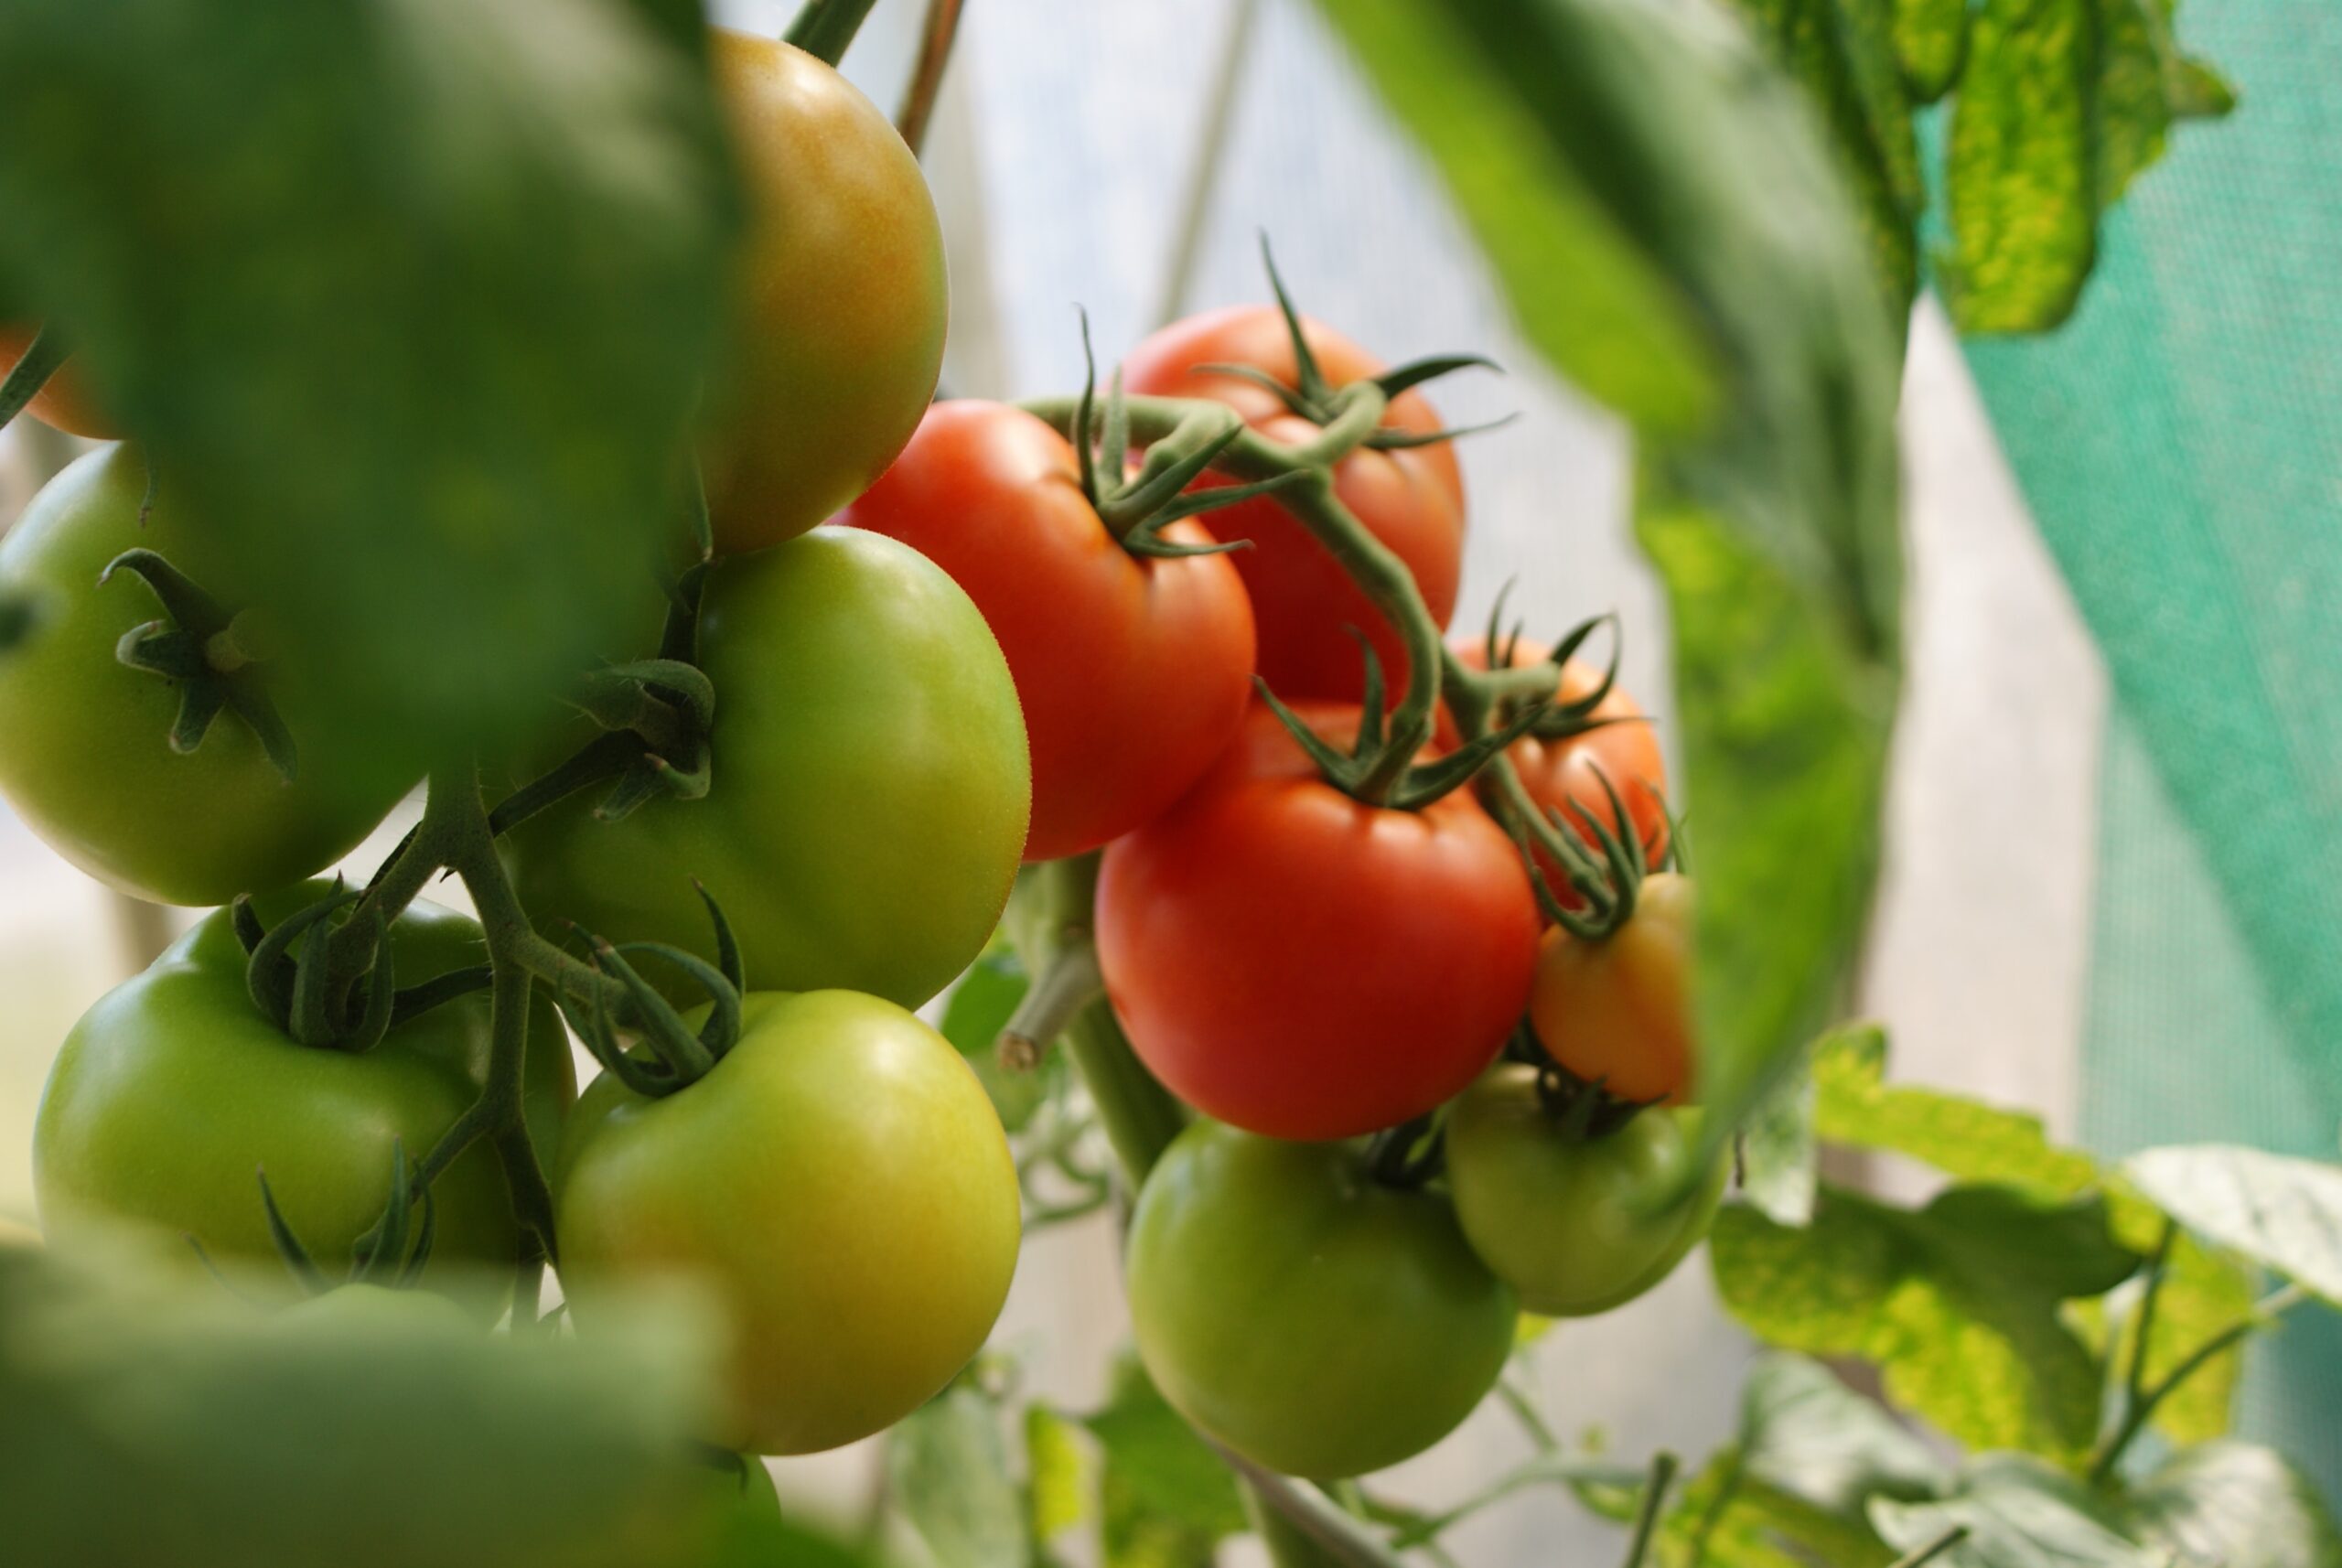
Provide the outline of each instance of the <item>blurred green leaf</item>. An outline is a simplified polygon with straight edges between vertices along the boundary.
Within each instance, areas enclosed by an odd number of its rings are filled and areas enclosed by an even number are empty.
[[[1106,1560],[1111,1568],[1168,1568],[1209,1564],[1218,1541],[1250,1528],[1228,1466],[1159,1395],[1134,1357],[1125,1356],[1117,1364],[1112,1395],[1105,1409],[1080,1420],[1102,1448],[1101,1506]]]
[[[2181,1450],[2122,1500],[2119,1516],[2125,1530],[2155,1555],[2167,1552],[2192,1568],[2342,1568],[2342,1533],[2319,1490],[2284,1457],[2268,1447],[2225,1440]]]
[[[96,26],[83,0],[13,0],[0,16],[0,274],[68,329],[101,399],[156,453],[163,482],[227,540],[286,639],[362,712],[448,745],[478,741],[546,711],[550,685],[604,650],[679,522],[681,438],[723,297],[721,248],[734,204],[708,90],[693,62],[614,0],[372,0],[363,5],[254,0],[226,6],[119,0]]]
[[[1880,1494],[1907,1498],[1929,1495],[1942,1488],[1951,1477],[1931,1450],[1874,1402],[1852,1391],[1827,1368],[1805,1356],[1773,1350],[1752,1363],[1743,1392],[1740,1438],[1744,1471],[1749,1478],[1835,1513],[1857,1517],[1866,1498]]]
[[[2123,1162],[2122,1172],[2140,1191],[2191,1230],[2294,1281],[2333,1304],[2342,1305],[2342,1167],[2236,1145],[2201,1144],[2155,1148],[2138,1153]]]
[[[1005,1069],[998,1060],[995,1042],[1030,986],[1029,978],[1011,945],[996,937],[954,987],[948,999],[940,1029],[970,1063],[991,1099],[1007,1132],[1020,1132],[1047,1099],[1056,1078],[1062,1070],[1061,1053],[1050,1051],[1035,1069],[1022,1072]]]
[[[1096,1516],[1092,1498],[1096,1467],[1078,1439],[1078,1426],[1050,1408],[1037,1403],[1027,1406],[1023,1419],[1027,1466],[1027,1510],[1033,1541],[1043,1549],[1062,1533],[1091,1523]]]
[[[897,1424],[888,1434],[886,1451],[889,1492],[938,1563],[956,1568],[1029,1568],[1032,1548],[1022,1492],[1009,1473],[997,1402],[963,1382],[947,1391]]]
[[[1725,1305],[1749,1330],[1774,1345],[1817,1354],[1857,1356],[1879,1366],[1888,1399],[1972,1448],[2018,1448],[2064,1458],[2080,1454],[2092,1439],[2099,1413],[2101,1369],[2059,1313],[2067,1299],[2100,1295],[2134,1273],[2140,1259],[2111,1237],[2102,1197],[2048,1203],[2015,1188],[1978,1186],[1950,1188],[1921,1210],[1899,1209],[1827,1187],[1807,1230],[1782,1228],[1744,1205],[1722,1212],[1709,1243],[1712,1262]]]
[[[2208,64],[2183,55],[2174,39],[2169,0],[1984,0],[1971,23],[1967,55],[1953,105],[1946,159],[1947,201],[1954,243],[1942,261],[1948,299],[1962,329],[1978,332],[2036,332],[2055,328],[2070,313],[2095,259],[2097,220],[2136,175],[2162,155],[2170,125],[2182,117],[2226,113],[2235,96]]]
[[[2116,1238],[2133,1251],[2151,1252],[2163,1227],[2162,1210],[2103,1173],[2089,1154],[2051,1144],[2037,1115],[2004,1110],[1945,1092],[1884,1082],[1886,1036],[1875,1025],[1861,1025],[1836,1031],[1817,1045],[1812,1062],[1816,1131],[1825,1142],[1891,1151],[1917,1158],[1958,1179],[2019,1185],[2047,1197],[2062,1199],[2105,1186]],[[2233,1262],[2183,1236],[2171,1252],[2158,1300],[2147,1373],[2154,1379],[2250,1310],[2251,1283]],[[2200,1370],[2158,1408],[2154,1425],[2176,1442],[2200,1442],[2227,1432],[2242,1361],[2240,1350],[2226,1353]]]
[[[1964,63],[1967,42],[1968,0],[1896,0],[1893,32],[1896,60],[1907,92],[1916,104],[1932,103],[1950,89]]]
[[[1964,1467],[1957,1491],[1942,1500],[1905,1502],[1881,1498],[1869,1508],[1880,1534],[1900,1552],[1928,1546],[1953,1527],[1965,1526],[1968,1538],[1934,1561],[1942,1568],[2164,1568],[2159,1555],[2142,1550],[2114,1531],[2103,1519],[2104,1502],[2072,1478],[2026,1455],[1986,1453]]]
[[[1868,247],[1873,270],[1887,309],[1898,322],[1908,312],[1918,289],[1918,252],[1915,227],[1926,199],[1906,88],[1896,59],[1894,0],[1734,0],[1754,29],[1809,94],[1826,124]]]
[[[385,1310],[296,1319],[258,1313],[190,1271],[152,1275],[124,1264],[102,1277],[36,1253],[0,1251],[0,1510],[10,1568],[88,1568],[96,1563],[334,1563],[343,1568],[645,1568],[700,1562],[715,1527],[715,1491],[687,1448],[712,1390],[699,1319],[601,1322],[591,1338],[489,1336],[453,1312]]]
[[[1702,903],[1697,1000],[1704,1096],[1716,1150],[1836,1006],[1871,894],[1885,746],[1898,685],[1901,575],[1894,433],[1901,328],[1884,311],[1854,218],[1809,107],[1725,13],[1702,0],[1660,6],[1627,0],[1466,0],[1436,8],[1404,0],[1348,0],[1320,6],[1394,112],[1427,150],[1491,259],[1528,338],[1559,371],[1635,422],[1641,439],[1638,534],[1668,585],[1692,816],[1700,822]],[[1620,358],[1666,369],[1660,390],[1619,372]]]
[[[714,1553],[693,1568],[880,1568],[880,1559],[833,1537],[779,1519],[755,1519],[733,1524]]]
[[[1810,1221],[1817,1187],[1817,1151],[1813,1122],[1814,1088],[1810,1074],[1799,1071],[1783,1078],[1760,1098],[1743,1126],[1738,1186],[1739,1197],[1777,1223],[1796,1228]]]

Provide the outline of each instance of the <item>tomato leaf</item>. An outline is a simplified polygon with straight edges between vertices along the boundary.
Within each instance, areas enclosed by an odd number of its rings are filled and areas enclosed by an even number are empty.
[[[1741,1197],[1768,1218],[1784,1226],[1799,1227],[1810,1222],[1817,1188],[1817,1147],[1813,1122],[1814,1088],[1810,1073],[1795,1072],[1770,1088],[1752,1110],[1742,1129],[1738,1191]]]
[[[681,440],[722,297],[720,249],[732,203],[707,89],[689,60],[610,0],[379,0],[362,6],[258,0],[224,7],[120,0],[95,27],[82,0],[16,0],[0,13],[0,274],[67,331],[102,403],[152,447],[162,478],[250,569],[263,609],[357,711],[455,746],[538,721],[553,684],[607,650],[663,544],[681,537]]]
[[[1887,308],[1896,322],[1907,314],[1918,287],[1917,222],[1926,199],[1908,98],[1896,58],[1894,0],[1735,0],[1744,16],[1780,65],[1801,84],[1824,119],[1869,250],[1872,266]]]
[[[1986,1453],[1964,1468],[1957,1491],[1941,1500],[1909,1502],[1883,1498],[1872,1501],[1869,1511],[1879,1532],[1897,1551],[1911,1552],[1933,1543],[1952,1527],[1966,1527],[1968,1537],[1935,1561],[1946,1568],[2164,1568],[2160,1555],[2144,1551],[2116,1532],[2100,1516],[2102,1503],[2077,1481],[2025,1455]]]
[[[2124,1161],[2122,1171],[2143,1194],[2199,1235],[2291,1279],[2332,1303],[2342,1305],[2342,1169],[2331,1164],[2281,1155],[2234,1144],[2175,1145],[2143,1151]]]
[[[1101,1494],[1106,1560],[1111,1568],[1140,1568],[1144,1564],[1209,1564],[1216,1541],[1250,1528],[1234,1481],[1225,1464],[1160,1396],[1133,1356],[1117,1363],[1112,1397],[1103,1409],[1080,1420],[1104,1453]]]
[[[1895,0],[1893,35],[1896,59],[1907,93],[1915,104],[1932,103],[1950,89],[1964,63],[1967,44],[1968,0]]]
[[[1096,1512],[1092,1500],[1097,1466],[1078,1437],[1079,1426],[1047,1406],[1037,1403],[1026,1407],[1023,1422],[1027,1469],[1027,1508],[1031,1535],[1037,1546],[1045,1548],[1060,1534],[1092,1522]]]
[[[950,1389],[897,1424],[887,1436],[886,1456],[890,1495],[897,1500],[901,1512],[938,1562],[970,1568],[1029,1568],[1032,1553],[1025,1501],[1009,1470],[997,1402],[964,1381]]]
[[[1710,1241],[1711,1262],[1726,1305],[1755,1335],[1777,1346],[1815,1353],[1857,1356],[1879,1365],[1888,1399],[1975,1448],[2012,1447],[2068,1458],[2088,1447],[2099,1418],[2100,1363],[2059,1314],[2067,1299],[2100,1295],[2134,1273],[2140,1259],[2111,1237],[2102,1197],[2049,1203],[2009,1187],[1950,1187],[1923,1209],[1906,1211],[1826,1187],[1809,1229],[1780,1228],[1744,1205],[1722,1211]]]
[[[2282,1455],[2256,1444],[2224,1440],[2181,1450],[2124,1498],[2119,1514],[2126,1532],[2158,1555],[2166,1552],[2191,1568],[2342,1568],[2342,1533],[2319,1490]]]
[[[687,1448],[712,1390],[707,1326],[695,1318],[603,1316],[590,1343],[550,1335],[511,1337],[385,1301],[379,1314],[295,1320],[250,1308],[191,1271],[151,1273],[124,1259],[101,1274],[30,1251],[0,1251],[0,1504],[10,1568],[84,1568],[94,1563],[332,1563],[356,1568],[651,1567],[696,1561],[713,1488]]]
[[[1430,154],[1494,263],[1526,335],[1556,368],[1632,420],[1640,437],[1638,535],[1669,586],[1692,814],[1700,824],[1702,902],[1696,1008],[1714,1150],[1836,1006],[1871,890],[1885,746],[1898,684],[1900,558],[1893,426],[1900,330],[1883,309],[1862,241],[1809,106],[1724,13],[1703,2],[1659,6],[1612,0],[1473,0],[1434,8],[1399,0],[1322,5],[1386,101]],[[1654,356],[1681,390],[1652,399],[1584,341],[1598,328],[1608,352]]]

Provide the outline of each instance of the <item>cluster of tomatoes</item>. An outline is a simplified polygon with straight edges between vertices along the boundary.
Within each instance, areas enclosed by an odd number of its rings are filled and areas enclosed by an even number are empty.
[[[550,983],[526,1009],[524,1145],[547,1160],[556,1268],[582,1328],[627,1289],[679,1273],[709,1287],[733,1337],[729,1402],[711,1436],[757,1453],[805,1453],[882,1429],[948,1382],[990,1332],[1015,1268],[1020,1188],[1003,1128],[968,1065],[911,1011],[945,988],[991,937],[1022,864],[1101,854],[1093,933],[1108,1000],[1138,1057],[1199,1119],[1144,1180],[1131,1225],[1129,1274],[1139,1348],[1167,1397],[1206,1433],[1270,1468],[1327,1477],[1382,1466],[1434,1442],[1492,1386],[1520,1312],[1590,1314],[1648,1289],[1699,1239],[1717,1186],[1700,1179],[1682,989],[1689,914],[1651,727],[1599,669],[1509,637],[1454,648],[1433,671],[1269,482],[1128,443],[1123,397],[1211,405],[1316,475],[1444,627],[1457,592],[1466,507],[1456,458],[1413,381],[1284,307],[1220,311],[1166,328],[1128,356],[1101,425],[1086,400],[1072,432],[1006,404],[929,402],[946,324],[940,237],[917,165],[879,114],[826,65],[786,45],[725,34],[713,51],[753,205],[736,352],[712,393],[701,455],[713,547],[608,650],[630,700],[523,742],[513,777],[619,779],[495,815],[503,875],[539,932],[587,931],[654,1020],[629,1043],[561,997],[607,1069],[579,1096]],[[0,583],[32,595],[33,631],[0,661],[0,790],[69,859],[134,897],[223,908],[84,1015],[59,1055],[36,1131],[38,1197],[52,1240],[131,1223],[196,1240],[213,1260],[359,1256],[402,1198],[406,1156],[439,1147],[484,1101],[499,1025],[479,924],[405,897],[362,969],[336,982],[327,961],[397,875],[351,892],[304,880],[350,851],[437,758],[384,754],[288,651],[239,639],[235,568],[130,446],[113,446],[59,475],[0,545]],[[430,1281],[500,1313],[510,1290],[461,1282],[530,1255],[510,1150],[480,1139],[428,1172]],[[1385,682],[1463,694],[1509,670],[1502,698],[1448,703],[1428,744],[1364,789],[1326,760],[1379,742]],[[1343,451],[1315,456],[1349,388],[1388,381],[1379,423]],[[1442,789],[1389,790],[1475,749],[1499,757],[1508,790],[1449,767]]]

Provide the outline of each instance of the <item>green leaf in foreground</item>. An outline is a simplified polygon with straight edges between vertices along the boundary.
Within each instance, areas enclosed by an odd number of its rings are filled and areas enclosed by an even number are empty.
[[[2123,1499],[2118,1514],[2125,1531],[2158,1556],[2167,1553],[2190,1568],[2342,1568],[2342,1534],[2318,1489],[2280,1454],[2254,1444],[2224,1440],[2181,1450]]]
[[[2111,1183],[2090,1155],[2051,1143],[2038,1117],[1936,1090],[1885,1082],[1886,1037],[1875,1025],[1861,1025],[1836,1031],[1818,1043],[1812,1058],[1815,1130],[1825,1142],[1890,1151],[1918,1159],[1956,1178],[2020,1186],[2047,1198],[2066,1198],[2105,1187],[2115,1236],[2126,1248],[2143,1253],[2154,1250],[2164,1226],[2163,1211],[2120,1182]],[[2170,1254],[2158,1299],[2147,1369],[2151,1382],[2251,1310],[2251,1283],[2230,1260],[2183,1235]],[[2176,1442],[2199,1442],[2227,1432],[2241,1366],[2241,1351],[2229,1351],[2202,1369],[2157,1409],[2154,1425]]]
[[[1031,1550],[1024,1497],[1009,1473],[996,1402],[963,1382],[950,1389],[897,1424],[887,1436],[886,1459],[890,1494],[938,1563],[959,1568],[1029,1568]]]
[[[1968,0],[1895,0],[1893,35],[1896,59],[1907,90],[1915,104],[1932,103],[1950,89],[1964,63],[1967,44]]]
[[[2331,1303],[2342,1305],[2342,1167],[2236,1145],[2204,1144],[2163,1147],[2141,1152],[2124,1162],[2122,1172],[2139,1190],[2193,1231],[2292,1279]]]
[[[1900,1552],[1928,1546],[1953,1527],[1966,1527],[1968,1538],[1935,1561],[1950,1568],[2166,1568],[2160,1555],[2136,1547],[2099,1518],[2103,1503],[2069,1477],[2023,1455],[1986,1454],[1969,1464],[1954,1494],[1940,1500],[1906,1502],[1881,1498],[1869,1506],[1878,1533]]]
[[[1161,1398],[1134,1358],[1125,1358],[1117,1367],[1113,1395],[1105,1408],[1081,1421],[1103,1450],[1101,1500],[1105,1556],[1109,1568],[1203,1568],[1210,1563],[1217,1541],[1250,1527],[1235,1484],[1225,1464]]]
[[[607,0],[380,0],[362,5],[253,0],[224,6],[119,0],[95,27],[84,0],[11,0],[0,24],[0,276],[67,329],[102,402],[156,453],[164,482],[223,537],[285,637],[357,710],[454,745],[498,736],[541,715],[552,683],[606,650],[643,592],[659,544],[680,536],[681,440],[722,299],[721,249],[731,202],[707,88],[689,59]]]
[[[2016,1448],[2062,1458],[2077,1457],[2092,1440],[2099,1415],[2100,1364],[2060,1316],[2065,1301],[2103,1294],[2135,1271],[2139,1259],[2109,1236],[2104,1201],[2094,1197],[2051,1204],[2007,1187],[1961,1187],[1949,1189],[1923,1209],[1905,1211],[1826,1187],[1810,1227],[1800,1230],[1779,1227],[1743,1205],[1724,1208],[1711,1237],[1710,1256],[1725,1305],[1749,1330],[1773,1345],[1823,1355],[1852,1355],[1878,1365],[1889,1400],[1973,1448]]]
[[[10,1568],[85,1568],[97,1563],[326,1563],[361,1568],[686,1568],[712,1543],[723,1492],[688,1450],[712,1386],[703,1348],[712,1339],[698,1318],[602,1319],[591,1339],[489,1335],[457,1316],[381,1308],[300,1319],[256,1312],[190,1270],[153,1275],[126,1262],[101,1276],[33,1252],[0,1251],[0,1505]]]
[[[1901,330],[1883,307],[1859,231],[1810,108],[1727,14],[1703,0],[1660,6],[1628,0],[1345,0],[1320,7],[1387,102],[1426,150],[1495,267],[1526,335],[1558,371],[1637,423],[1640,449],[1638,535],[1668,584],[1691,811],[1700,823],[1702,901],[1697,1012],[1716,1148],[1837,1007],[1875,876],[1885,749],[1899,682],[1901,564],[1894,435]],[[1621,352],[1666,369],[1663,397],[1617,369]]]

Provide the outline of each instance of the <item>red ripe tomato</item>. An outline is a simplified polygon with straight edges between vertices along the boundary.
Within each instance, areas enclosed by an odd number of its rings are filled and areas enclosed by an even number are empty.
[[[70,363],[61,366],[26,406],[27,411],[56,429],[93,440],[114,440],[123,434],[92,402]],[[0,324],[0,379],[13,370],[35,338],[37,328],[22,325]]]
[[[1631,695],[1615,684],[1590,714],[1600,726],[1552,741],[1529,736],[1512,744],[1508,752],[1529,795],[1540,807],[1559,811],[1585,842],[1595,842],[1570,803],[1588,811],[1615,832],[1622,825],[1601,780],[1606,776],[1653,865],[1667,848],[1666,770],[1656,728]],[[1583,700],[1600,688],[1603,671],[1585,660],[1572,658],[1562,667],[1555,699],[1564,704]],[[1521,639],[1512,647],[1511,668],[1529,666],[1548,659],[1549,648]],[[1476,638],[1454,645],[1460,660],[1476,671],[1487,668],[1485,639]],[[1555,865],[1540,856],[1552,887],[1565,903],[1576,903],[1575,896]],[[1445,708],[1439,713],[1438,743],[1452,748],[1458,737]]]
[[[1362,696],[1363,662],[1349,626],[1366,631],[1395,690],[1409,666],[1401,639],[1334,559],[1273,499],[1263,497],[1212,513],[1209,528],[1215,539],[1252,539],[1254,547],[1230,555],[1251,596],[1258,629],[1258,671],[1280,698],[1358,702]],[[1460,576],[1465,516],[1461,473],[1447,444],[1386,451],[1360,447],[1335,468],[1336,493],[1361,523],[1407,564],[1433,617],[1444,628],[1453,613]],[[1142,342],[1123,362],[1125,387],[1132,394],[1209,398],[1227,403],[1271,439],[1299,445],[1316,434],[1309,422],[1288,413],[1270,391],[1239,378],[1198,368],[1215,363],[1250,365],[1292,386],[1298,373],[1285,318],[1274,306],[1243,306],[1207,312],[1164,328]],[[1386,367],[1338,332],[1304,317],[1304,333],[1322,374],[1336,387],[1380,374]],[[1439,418],[1420,393],[1410,391],[1392,400],[1383,424],[1392,428],[1424,433],[1441,428]],[[1201,483],[1230,483],[1215,474]]]
[[[1256,705],[1230,751],[1170,812],[1107,848],[1098,890],[1096,939],[1110,999],[1137,1053],[1172,1091],[1213,1117],[1262,1135],[1303,1141],[1344,1138],[1398,1123],[1443,1103],[1495,1058],[1528,1002],[1540,923],[1527,875],[1506,834],[1461,790],[1414,812],[1367,806],[1329,786],[1270,711]],[[1314,703],[1302,715],[1330,740],[1346,745],[1357,727],[1357,709]]]
[[[979,607],[1007,659],[1026,719],[1033,766],[1033,813],[1025,858],[1042,861],[1087,852],[1158,815],[1191,786],[1237,731],[1248,705],[1254,645],[1252,614],[1230,556],[1135,557],[1119,544],[1083,494],[1074,446],[1044,423],[1009,405],[962,400],[935,405],[893,467],[839,520],[907,542],[944,568]],[[1164,530],[1172,542],[1209,543],[1209,537],[1191,521]]]

